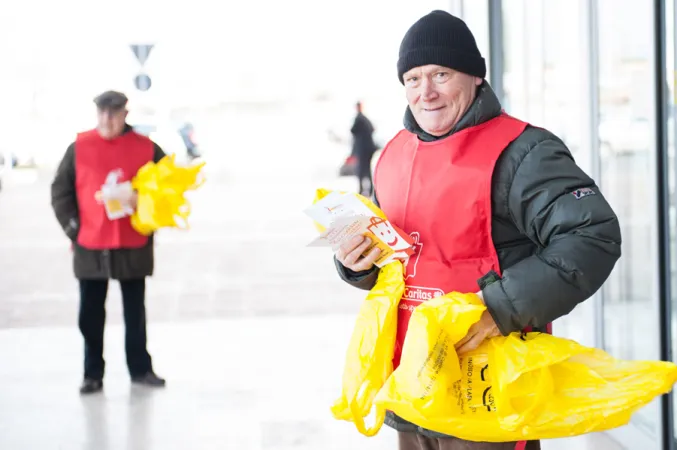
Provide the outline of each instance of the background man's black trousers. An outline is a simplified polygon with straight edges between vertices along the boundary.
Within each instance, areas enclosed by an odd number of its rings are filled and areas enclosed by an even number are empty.
[[[85,342],[84,374],[86,378],[98,380],[103,379],[105,363],[103,357],[105,316],[106,318],[105,304],[109,284],[108,280],[80,280],[80,300],[79,327]],[[120,281],[123,302],[124,318],[126,331],[125,338],[125,345],[128,369],[132,377],[141,376],[152,371],[151,357],[147,351],[146,318],[145,309],[145,279]]]

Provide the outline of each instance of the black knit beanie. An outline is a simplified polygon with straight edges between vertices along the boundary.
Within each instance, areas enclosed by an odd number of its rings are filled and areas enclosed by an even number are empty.
[[[450,68],[464,73],[482,78],[486,77],[486,68],[485,61],[480,53],[473,35],[463,20],[441,10],[435,10],[414,23],[404,36],[399,52],[399,59],[397,64],[399,80],[404,84],[403,77],[404,73],[416,67],[432,64]]]

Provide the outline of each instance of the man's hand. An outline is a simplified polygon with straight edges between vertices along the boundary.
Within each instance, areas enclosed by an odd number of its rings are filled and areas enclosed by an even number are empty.
[[[120,203],[122,207],[127,209],[136,210],[138,199],[138,195],[137,191],[131,188],[131,184],[126,183],[115,186],[112,190],[106,191],[100,190],[95,193],[95,200],[100,204],[101,204],[107,201],[116,201]]]
[[[129,192],[125,192],[122,196],[121,201],[124,204],[129,205],[132,209],[136,210],[137,206],[138,199],[138,195],[136,191],[134,190],[133,190]]]
[[[480,346],[486,339],[497,336],[501,334],[494,320],[488,310],[485,310],[478,322],[471,326],[466,336],[455,345],[456,352],[460,355],[474,350]]]
[[[345,267],[355,272],[365,271],[371,269],[378,258],[381,252],[379,248],[375,247],[365,256],[361,256],[364,251],[368,248],[371,243],[371,239],[359,235],[353,237],[342,245],[336,254],[337,260]]]

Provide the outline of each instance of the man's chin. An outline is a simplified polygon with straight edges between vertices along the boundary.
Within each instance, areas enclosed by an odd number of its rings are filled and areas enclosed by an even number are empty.
[[[106,140],[109,140],[113,138],[115,136],[112,136],[110,132],[99,130],[98,131],[98,135],[99,133],[100,137]]]
[[[424,126],[420,127],[426,132],[431,135],[437,137],[443,136],[444,135],[448,133],[451,129],[450,127],[446,126],[437,126],[423,127]]]

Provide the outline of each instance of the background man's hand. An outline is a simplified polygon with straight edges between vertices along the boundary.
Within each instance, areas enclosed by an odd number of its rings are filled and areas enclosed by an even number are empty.
[[[493,318],[487,309],[485,310],[478,322],[471,326],[466,336],[454,346],[459,355],[469,352],[480,346],[486,339],[497,336],[501,334]]]
[[[379,248],[375,247],[365,256],[361,256],[364,251],[368,248],[372,240],[360,235],[354,237],[347,241],[341,246],[336,254],[337,260],[345,267],[355,272],[365,271],[371,269],[378,258],[381,252]]]
[[[113,195],[108,198],[111,200],[115,200],[119,201],[121,205],[125,208],[130,208],[135,210],[137,205],[138,195],[136,191],[132,190],[121,189],[117,191]]]
[[[132,191],[132,192],[128,194],[126,200],[125,198],[126,203],[130,205],[135,211],[137,207],[138,198],[138,194],[136,191]]]

